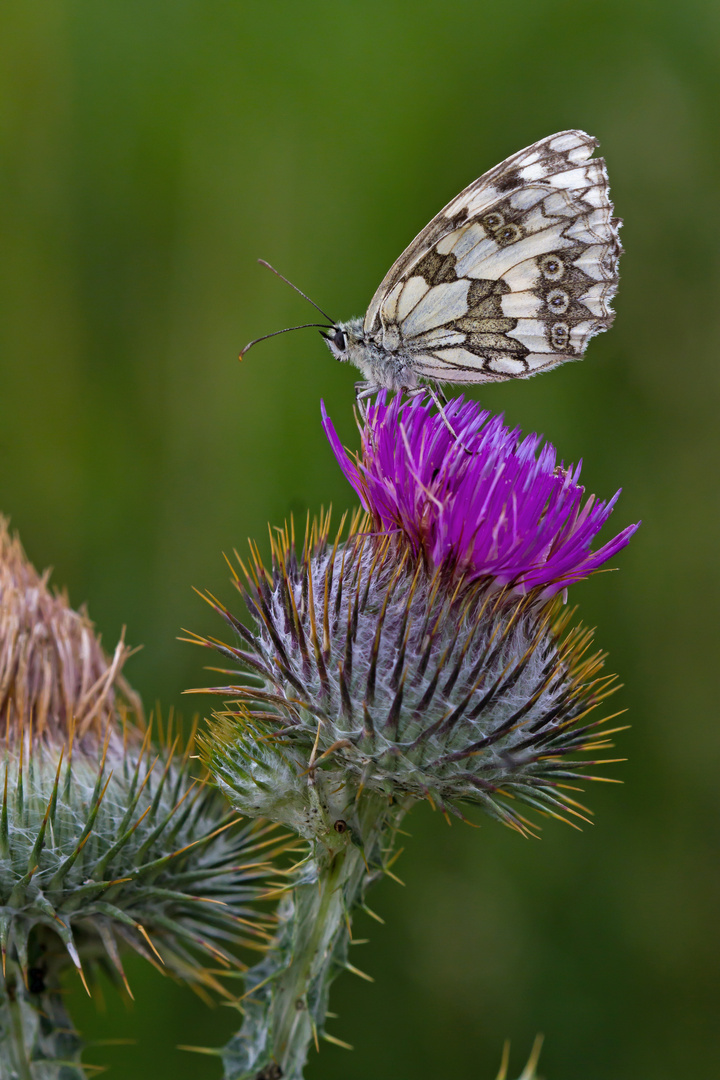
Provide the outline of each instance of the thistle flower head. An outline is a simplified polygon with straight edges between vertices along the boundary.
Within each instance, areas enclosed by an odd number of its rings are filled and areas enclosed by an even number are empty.
[[[129,651],[122,641],[107,658],[87,614],[71,611],[65,596],[51,593],[46,575],[39,576],[0,519],[0,712],[5,765],[0,774],[0,944],[3,972],[14,994],[40,992],[69,958],[83,979],[97,964],[124,983],[120,952],[129,945],[158,967],[203,988],[222,990],[206,963],[237,966],[232,944],[257,945],[268,937],[251,906],[268,866],[249,854],[266,846],[262,824],[240,827],[217,794],[190,775],[190,745],[167,727],[160,751],[153,749],[149,728],[143,728],[141,704],[120,673]]]
[[[626,545],[638,526],[629,526],[597,550],[590,550],[594,539],[611,514],[620,492],[607,502],[584,499],[584,488],[579,485],[580,466],[558,466],[555,448],[535,434],[522,438],[518,429],[511,430],[472,401],[454,400],[444,409],[448,423],[419,397],[404,403],[398,395],[388,404],[384,393],[368,409],[359,456],[345,451],[323,406],[323,425],[339,464],[380,531],[398,531],[408,541],[415,557],[422,556],[432,568],[448,568],[466,581],[484,578],[523,594],[542,589],[544,596],[551,596],[594,571]]]
[[[331,534],[329,513],[308,525],[302,550],[297,550],[293,526],[271,532],[271,564],[265,565],[253,543],[248,567],[240,560],[234,579],[251,616],[247,625],[209,593],[207,599],[237,636],[232,643],[197,636],[191,639],[230,660],[226,683],[209,691],[225,699],[200,747],[215,780],[239,809],[284,823],[310,841],[308,857],[294,869],[295,886],[283,909],[277,948],[248,975],[251,995],[241,1030],[224,1054],[227,1075],[239,1079],[281,1074],[299,1080],[311,1039],[325,1034],[328,985],[347,962],[349,919],[371,881],[389,870],[397,824],[411,803],[424,798],[446,811],[472,802],[524,834],[532,829],[520,804],[566,820],[584,814],[570,792],[608,743],[605,720],[594,712],[614,688],[588,631],[571,624],[558,593],[627,543],[633,527],[593,554],[590,545],[614,504],[584,504],[578,469],[557,469],[553,448],[540,449],[536,436],[523,441],[470,403],[452,402],[445,411],[453,432],[418,399],[406,405],[381,399],[368,412],[358,457],[345,453],[327,416],[323,423],[339,462],[364,503],[345,530]],[[522,1076],[535,1076],[535,1052]]]
[[[307,786],[296,763],[338,771],[341,788],[412,800],[426,797],[443,807],[470,800],[521,830],[527,825],[516,808],[519,799],[555,815],[575,806],[565,789],[586,766],[571,755],[607,746],[590,714],[612,688],[613,679],[601,677],[602,655],[590,653],[591,633],[570,624],[556,593],[593,570],[627,543],[636,526],[629,527],[594,553],[590,545],[615,504],[583,500],[578,468],[557,468],[555,450],[532,435],[524,440],[470,402],[452,401],[445,411],[455,433],[419,399],[386,403],[383,395],[368,411],[359,456],[344,451],[326,414],[322,421],[340,465],[361,497],[367,515],[356,514],[347,536],[330,537],[329,514],[310,527],[300,556],[287,528],[272,535],[272,566],[266,570],[255,547],[245,582],[235,578],[255,622],[249,630],[213,597],[210,601],[244,640],[241,648],[198,639],[244,665],[261,683],[249,686],[247,677],[212,691],[238,703],[215,717],[214,735],[206,745],[207,760],[239,807],[282,820],[302,832],[313,819],[297,811]],[[239,762],[239,747],[257,739],[257,725],[263,729],[253,768]],[[268,776],[276,767],[286,780],[274,785]]]

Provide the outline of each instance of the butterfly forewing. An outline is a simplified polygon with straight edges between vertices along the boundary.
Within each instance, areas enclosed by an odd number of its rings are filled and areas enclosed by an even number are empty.
[[[382,343],[381,348],[408,356],[415,376],[440,382],[473,383],[525,377],[582,355],[591,336],[609,327],[614,316],[609,304],[617,286],[617,263],[621,248],[617,232],[620,222],[613,218],[604,160],[590,158],[598,142],[581,131],[567,131],[549,137],[519,152],[484,175],[453,199],[426,227],[393,265],[373,297],[364,320],[364,333]]]

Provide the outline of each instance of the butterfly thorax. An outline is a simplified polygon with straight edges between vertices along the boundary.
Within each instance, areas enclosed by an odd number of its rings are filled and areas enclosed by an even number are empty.
[[[336,324],[332,334],[324,335],[329,349],[334,357],[342,362],[349,362],[359,369],[368,384],[379,389],[384,388],[392,392],[415,389],[419,382],[417,374],[413,369],[412,356],[402,350],[400,337],[396,327],[385,328],[376,333],[367,333],[364,329],[362,317]]]

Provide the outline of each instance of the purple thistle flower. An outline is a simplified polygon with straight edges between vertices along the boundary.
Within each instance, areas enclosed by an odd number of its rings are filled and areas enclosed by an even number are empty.
[[[523,807],[573,823],[587,818],[574,793],[591,768],[605,764],[613,729],[595,712],[616,689],[615,677],[602,673],[604,654],[592,651],[592,632],[570,624],[572,615],[556,594],[626,545],[635,525],[593,553],[590,546],[615,504],[585,500],[577,468],[556,467],[556,451],[534,435],[523,439],[473,403],[457,399],[446,408],[453,431],[419,398],[405,404],[380,396],[362,428],[362,453],[355,457],[344,451],[323,408],[323,424],[337,458],[364,505],[332,535],[329,512],[309,523],[303,545],[296,547],[294,525],[270,532],[271,564],[265,565],[255,544],[234,579],[250,618],[244,623],[210,593],[206,598],[233,631],[234,644],[199,636],[193,640],[230,660],[226,683],[209,691],[225,700],[213,717],[199,749],[217,784],[241,813],[266,817],[291,829],[309,843],[309,855],[296,866],[297,881],[281,909],[277,942],[269,957],[246,975],[249,989],[243,1028],[224,1051],[226,1075],[235,1079],[280,1076],[299,1080],[311,1040],[325,1032],[329,983],[347,963],[349,919],[374,879],[391,870],[395,832],[404,813],[419,799],[463,817],[462,805],[475,805],[526,836],[535,830]]]
[[[525,836],[535,833],[523,807],[573,823],[589,819],[575,796],[579,781],[606,759],[614,731],[596,712],[616,689],[615,676],[603,674],[604,654],[592,651],[592,632],[570,624],[572,613],[556,593],[596,569],[629,541],[634,525],[593,553],[590,546],[616,502],[596,503],[579,484],[580,467],[556,467],[556,451],[533,434],[525,439],[473,403],[457,399],[446,407],[452,429],[419,398],[406,403],[380,395],[361,429],[362,451],[355,457],[344,450],[323,407],[323,424],[339,463],[364,504],[332,534],[328,512],[309,523],[302,546],[296,546],[293,523],[270,532],[271,562],[266,566],[255,544],[233,579],[250,617],[244,623],[210,593],[206,597],[234,634],[235,643],[197,636],[193,640],[230,661],[225,684],[209,690],[224,700],[200,742],[200,753],[218,785],[241,813],[281,823],[309,842],[308,855],[294,868],[294,884],[280,908],[277,940],[268,957],[248,973],[243,1028],[223,1052],[227,1076],[237,1080],[277,1077],[300,1080],[310,1042],[325,1034],[329,983],[347,964],[350,919],[372,881],[391,872],[395,834],[405,812],[420,799],[463,817],[463,805],[476,805]]]
[[[639,525],[630,525],[594,552],[591,544],[613,511],[619,491],[607,502],[595,501],[578,482],[582,466],[558,467],[555,448],[535,433],[522,438],[519,428],[512,430],[473,401],[456,398],[446,406],[445,413],[457,436],[452,435],[440,414],[431,412],[432,402],[418,398],[403,403],[399,394],[388,403],[383,392],[369,409],[361,434],[361,455],[350,454],[343,447],[322,405],[323,426],[342,470],[380,531],[400,531],[408,540],[415,556],[423,555],[433,568],[450,567],[469,581],[487,577],[521,595],[539,588],[547,598],[595,571],[627,544]]]

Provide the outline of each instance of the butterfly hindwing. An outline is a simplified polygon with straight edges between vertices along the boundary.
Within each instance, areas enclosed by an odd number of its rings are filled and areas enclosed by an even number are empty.
[[[391,268],[373,298],[364,321],[364,332],[382,340],[383,348],[410,356],[414,375],[438,381],[473,383],[527,376],[582,356],[589,338],[610,326],[613,316],[609,303],[617,287],[617,261],[621,250],[603,160],[590,158],[597,140],[576,130],[548,137],[503,162],[465,189],[430,222]]]

